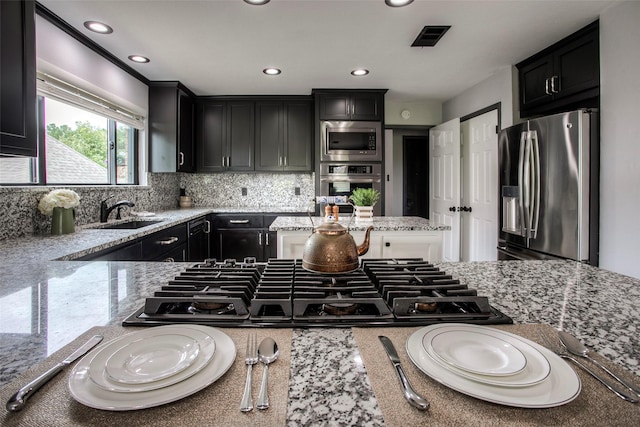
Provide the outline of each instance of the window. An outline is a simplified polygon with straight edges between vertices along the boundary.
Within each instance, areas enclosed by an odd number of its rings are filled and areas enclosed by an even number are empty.
[[[38,158],[22,158],[0,157],[0,184],[35,184],[50,185],[89,184],[98,185],[121,184],[137,184],[137,163],[138,129],[142,127],[142,119],[104,100],[45,75],[38,73],[39,96],[38,111],[39,130]]]

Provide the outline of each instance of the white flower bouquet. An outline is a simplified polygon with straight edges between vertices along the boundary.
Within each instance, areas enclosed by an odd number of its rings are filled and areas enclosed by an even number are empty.
[[[72,190],[66,189],[57,189],[51,191],[39,201],[38,208],[43,215],[52,215],[53,208],[57,207],[66,208],[76,208],[79,204],[80,198],[77,193]]]

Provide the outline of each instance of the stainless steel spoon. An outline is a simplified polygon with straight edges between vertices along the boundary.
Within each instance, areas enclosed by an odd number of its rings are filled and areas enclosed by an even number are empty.
[[[256,407],[259,409],[266,409],[269,407],[268,394],[268,366],[278,358],[279,353],[277,343],[271,338],[269,337],[262,340],[258,348],[258,355],[259,359],[264,365],[261,385]]]
[[[573,336],[563,331],[559,331],[558,334],[562,343],[569,352],[577,356],[585,358],[593,362],[614,378],[616,380],[639,397],[640,397],[640,389],[628,383],[619,377],[602,364],[593,358],[589,356],[589,350],[583,343]]]

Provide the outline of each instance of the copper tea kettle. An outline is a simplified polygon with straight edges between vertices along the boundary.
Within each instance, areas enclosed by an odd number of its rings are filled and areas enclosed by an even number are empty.
[[[370,233],[373,229],[373,225],[367,228],[364,240],[361,245],[357,246],[348,229],[334,220],[330,219],[318,226],[314,228],[310,237],[306,240],[303,253],[302,264],[303,268],[313,272],[329,274],[344,273],[356,270],[359,266],[359,261],[358,257],[368,252],[370,241]]]

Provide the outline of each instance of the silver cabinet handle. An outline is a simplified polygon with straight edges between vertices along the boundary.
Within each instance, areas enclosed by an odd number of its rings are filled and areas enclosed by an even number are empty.
[[[168,239],[155,242],[160,245],[170,245],[178,241],[180,239],[177,237],[173,236]]]
[[[550,78],[551,82],[551,92],[554,93],[559,93],[559,90],[560,89],[556,88],[556,83],[558,80],[558,76],[556,75],[557,76],[553,76]]]
[[[249,223],[249,219],[242,219],[240,220],[229,220],[229,223],[232,224],[245,224]]]
[[[173,257],[169,257],[165,259],[164,258],[163,262],[175,262],[175,259]]]
[[[261,247],[263,245],[262,240],[262,233],[260,232],[258,232],[258,242]]]
[[[548,95],[552,95],[551,91],[550,90],[550,78],[547,78],[545,81],[545,93]]]
[[[265,234],[265,245],[268,246],[270,245],[269,238],[269,234],[267,231]]]
[[[178,161],[179,166],[185,165],[184,164],[184,154],[183,152],[179,152],[179,163]]]
[[[286,168],[287,164],[287,158],[285,155],[284,159],[284,163],[283,161],[284,164],[283,164]]]
[[[206,227],[204,233],[206,234],[210,234],[211,230],[211,224],[209,220],[205,220],[205,223]]]

